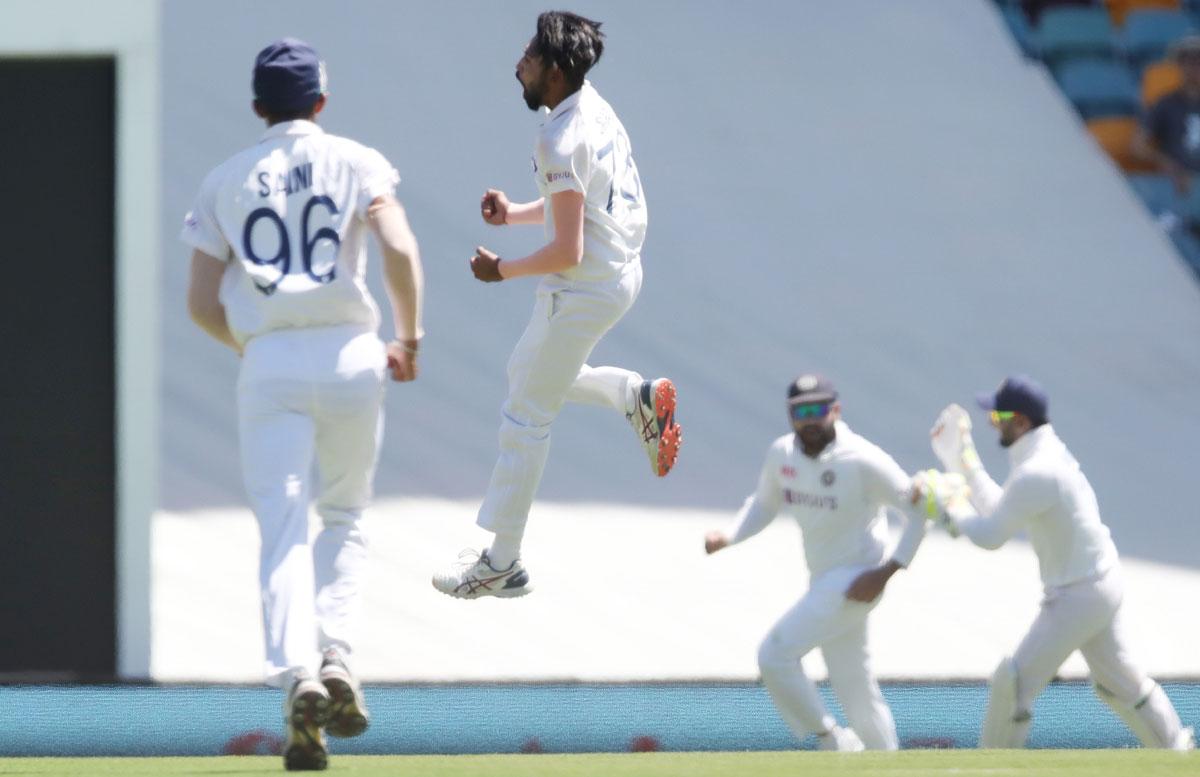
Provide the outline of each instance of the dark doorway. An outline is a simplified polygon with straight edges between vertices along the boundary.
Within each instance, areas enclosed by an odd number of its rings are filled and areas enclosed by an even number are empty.
[[[0,89],[6,105],[0,125],[0,147],[5,150],[0,190],[0,229],[3,251],[0,285],[0,363],[6,373],[0,383],[0,526],[0,608],[6,627],[0,646],[0,677],[111,678],[116,673],[115,546],[115,337],[114,333],[115,65],[113,58],[0,59]]]

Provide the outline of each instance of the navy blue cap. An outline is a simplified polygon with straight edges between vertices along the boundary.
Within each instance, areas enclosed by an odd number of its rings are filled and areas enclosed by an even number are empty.
[[[813,373],[799,375],[788,387],[788,405],[813,402],[831,402],[837,399],[838,395],[831,381],[821,375]]]
[[[1046,393],[1038,383],[1024,375],[1009,376],[994,393],[988,392],[980,393],[977,397],[978,405],[985,410],[1010,411],[1020,413],[1038,425],[1048,421],[1048,399]]]
[[[252,84],[254,97],[267,111],[280,113],[298,111],[311,107],[319,97],[327,92],[327,82],[325,68],[316,51],[305,42],[292,38],[284,38],[270,44],[259,53],[255,61]]]

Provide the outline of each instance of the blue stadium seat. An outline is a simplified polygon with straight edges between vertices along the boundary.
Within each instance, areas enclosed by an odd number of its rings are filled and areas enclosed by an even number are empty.
[[[1177,229],[1171,235],[1172,241],[1176,248],[1193,271],[1200,277],[1200,240],[1188,229]]]
[[[1189,193],[1181,199],[1182,204],[1181,207],[1183,219],[1186,224],[1196,227],[1200,227],[1200,184],[1200,180],[1193,176],[1193,184]]]
[[[1034,39],[1039,56],[1051,66],[1056,67],[1074,59],[1112,59],[1117,53],[1115,32],[1108,14],[1103,8],[1075,7],[1056,7],[1045,10],[1042,14],[1034,34]]]
[[[1127,17],[1119,38],[1121,47],[1129,63],[1139,71],[1148,63],[1164,58],[1171,42],[1195,30],[1194,20],[1186,14],[1177,11],[1161,10],[1138,10],[1130,13]]]
[[[1010,5],[1001,8],[1001,13],[1010,32],[1025,56],[1030,57],[1036,56],[1032,30],[1024,13],[1018,6]]]
[[[1085,120],[1108,116],[1135,116],[1139,109],[1139,95],[1137,83],[1126,65],[1112,61],[1083,60],[1079,61],[1068,61],[1054,72],[1061,89]]]
[[[1127,180],[1131,187],[1150,212],[1156,216],[1169,212],[1179,213],[1182,209],[1181,199],[1177,194],[1174,184],[1168,176],[1159,174],[1139,174],[1128,176]]]

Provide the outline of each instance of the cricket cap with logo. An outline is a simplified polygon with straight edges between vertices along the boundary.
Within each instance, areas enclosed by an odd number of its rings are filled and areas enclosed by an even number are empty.
[[[318,98],[327,93],[327,81],[325,65],[315,50],[306,42],[293,38],[283,38],[268,45],[257,55],[253,72],[252,87],[255,100],[266,110],[272,113],[286,113],[304,110],[312,106]]]
[[[788,386],[788,405],[832,402],[837,399],[838,394],[831,381],[824,376],[814,373],[807,373],[799,376]]]
[[[1048,399],[1046,393],[1038,383],[1026,375],[1015,375],[1005,379],[998,389],[993,392],[984,392],[977,395],[978,405],[985,410],[1008,411],[1020,413],[1036,424],[1046,423],[1048,419]]]

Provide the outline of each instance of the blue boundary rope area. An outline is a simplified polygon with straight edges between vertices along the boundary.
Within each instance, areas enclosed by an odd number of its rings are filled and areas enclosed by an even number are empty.
[[[550,684],[472,684],[367,686],[365,693],[373,722],[361,738],[330,741],[333,754],[452,754],[461,753],[782,750],[814,747],[814,737],[798,743],[775,711],[764,688],[756,684],[722,683]],[[155,756],[277,752],[282,732],[281,691],[260,687],[160,685],[0,686],[0,756]],[[975,747],[987,697],[986,683],[885,683],[882,690],[893,710],[902,747]],[[1040,748],[1137,747],[1137,741],[1085,682],[1053,683],[1037,701],[1029,746]],[[1163,682],[1185,725],[1200,727],[1200,682]],[[843,717],[828,686],[820,690],[838,717]]]

